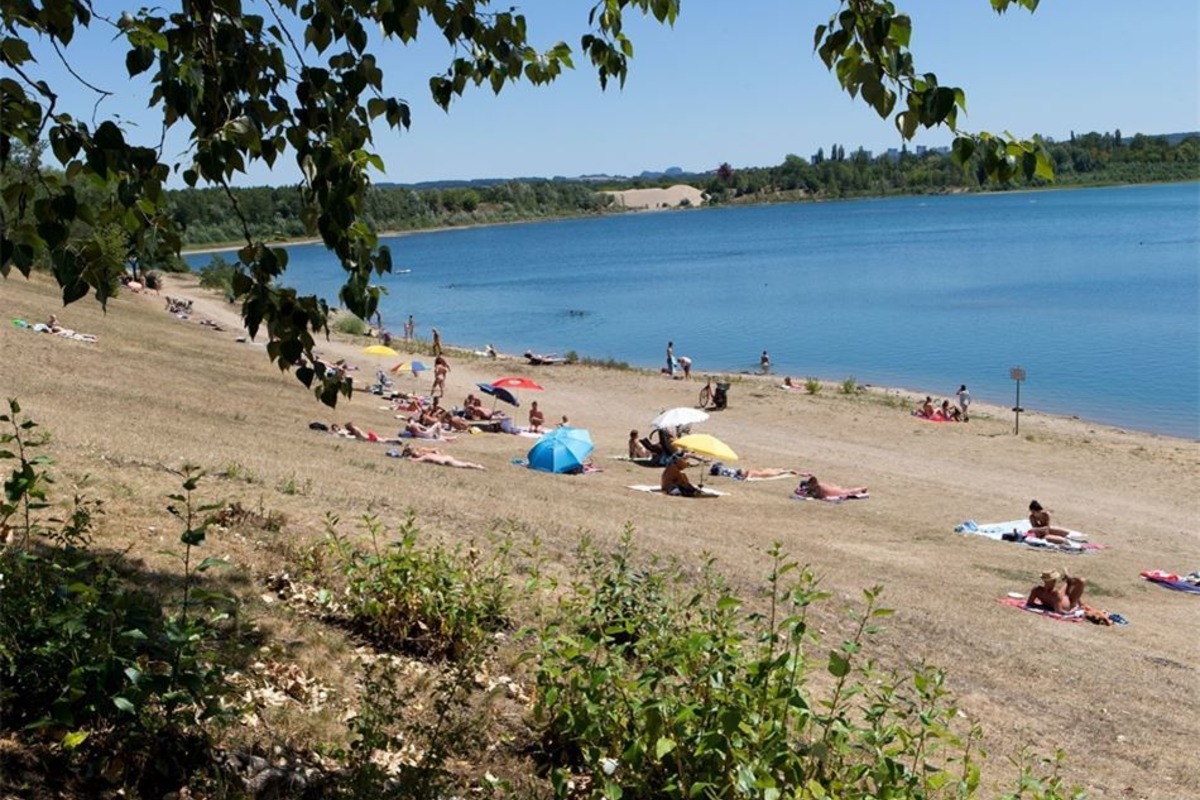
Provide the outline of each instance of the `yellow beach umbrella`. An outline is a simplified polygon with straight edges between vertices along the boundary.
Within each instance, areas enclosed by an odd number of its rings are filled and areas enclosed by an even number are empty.
[[[380,344],[378,345],[374,345],[364,348],[361,352],[368,355],[389,356],[397,356],[399,352],[385,345]]]
[[[690,452],[709,456],[722,461],[736,461],[739,457],[730,447],[712,435],[706,434],[690,434],[674,440],[674,447]]]

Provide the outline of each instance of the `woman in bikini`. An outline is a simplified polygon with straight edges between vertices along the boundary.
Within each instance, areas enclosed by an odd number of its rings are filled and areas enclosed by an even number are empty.
[[[1032,500],[1029,506],[1029,521],[1031,526],[1029,534],[1053,543],[1063,544],[1069,541],[1069,530],[1051,526],[1050,511],[1046,509],[1036,500]]]

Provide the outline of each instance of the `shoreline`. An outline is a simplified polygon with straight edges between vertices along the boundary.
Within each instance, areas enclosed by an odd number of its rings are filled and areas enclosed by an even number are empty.
[[[802,389],[808,377],[816,377],[821,385],[820,397],[849,398],[840,391],[841,379],[779,373],[762,374],[748,371],[695,370],[689,382],[697,395],[707,376],[727,378],[785,394],[781,387],[784,377],[791,377],[801,388],[787,393],[805,397],[814,397]],[[1068,413],[1045,410],[1022,404],[1021,420],[1058,420],[1060,424],[1075,424],[1104,429],[1118,435],[1143,436],[1189,444],[1200,443],[1200,437],[1191,437],[1119,424]],[[568,346],[562,353],[575,352],[580,363],[561,365],[565,367],[599,369],[607,372],[636,374],[645,379],[666,379],[656,366],[643,363],[595,357]],[[877,395],[881,404],[889,396],[897,398],[898,403],[910,402],[915,408],[925,396],[954,401],[950,396],[941,396],[937,392],[905,385],[886,385],[874,383],[859,383],[859,394]],[[217,295],[196,285],[183,289],[172,289],[177,293],[195,300],[208,300],[222,306],[223,323],[246,333],[237,308],[224,304]],[[992,419],[1006,418],[1013,424],[1012,405],[986,401],[972,397],[972,408],[988,414]],[[459,358],[485,361],[482,349],[446,341],[443,349]],[[498,361],[530,368],[522,354],[498,351]],[[353,363],[357,356],[353,351],[337,352]],[[404,350],[405,340],[396,337],[392,345],[399,350]],[[423,348],[428,347],[428,340],[417,337],[413,342]],[[215,312],[207,303],[201,302],[200,306]],[[679,378],[670,382],[681,384],[686,382]],[[331,307],[337,313],[345,313],[343,309]],[[363,335],[362,342],[375,340]],[[325,352],[325,348],[318,346],[315,352]],[[337,340],[332,338],[325,345],[331,345]],[[531,367],[536,371],[548,367]],[[334,333],[342,338],[350,335]],[[180,275],[172,275],[176,282]]]
[[[860,395],[871,395],[871,400],[887,406],[887,397],[894,397],[902,410],[910,410],[903,403],[907,401],[915,408],[925,396],[954,400],[950,397],[942,398],[937,393],[908,386],[859,383],[860,390],[854,396],[840,393],[841,380],[820,378],[821,390],[817,395],[810,395],[802,387],[808,376],[789,376],[779,373],[762,374],[745,371],[694,371],[690,380],[678,379],[669,380],[656,367],[639,363],[593,357],[569,347],[564,352],[575,352],[579,358],[578,363],[549,367],[535,367],[527,364],[523,354],[498,351],[498,362],[514,365],[539,374],[545,370],[586,368],[611,373],[636,375],[640,380],[657,380],[667,384],[689,385],[693,394],[698,394],[708,375],[731,379],[735,383],[746,383],[756,389],[807,398],[833,398],[851,400]],[[1148,437],[1165,442],[1196,445],[1200,439],[1131,427],[1069,414],[1043,410],[1023,405],[1021,420],[1042,421],[1058,426],[1080,425],[1122,436]],[[179,294],[199,301],[198,307],[214,311],[206,300],[223,308],[224,323],[245,333],[238,310],[223,303],[216,294],[196,286],[181,290]],[[971,407],[976,414],[985,414],[993,421],[1007,420],[1012,425],[1013,413],[1010,405],[981,400],[973,397]],[[478,363],[488,363],[482,349],[445,341],[444,349],[448,355]],[[356,344],[331,338],[314,352],[330,352],[351,362],[367,360],[353,350],[340,346]],[[798,382],[799,390],[784,390],[780,387],[785,376]],[[429,341],[418,337],[412,341],[422,349],[429,347]],[[404,352],[404,339],[393,339],[393,348]],[[361,336],[362,343],[375,342],[374,337]],[[334,333],[336,337],[351,337],[347,334]],[[609,366],[610,362],[626,366]],[[338,307],[337,313],[346,313]]]

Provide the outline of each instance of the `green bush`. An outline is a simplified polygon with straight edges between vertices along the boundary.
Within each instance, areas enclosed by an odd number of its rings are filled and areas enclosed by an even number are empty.
[[[839,387],[840,394],[851,395],[856,394],[861,390],[854,376],[849,376],[843,379]]]
[[[366,335],[370,329],[369,325],[359,317],[347,313],[338,315],[333,325],[333,329],[341,333],[359,336]]]
[[[387,532],[374,516],[362,519],[371,544],[370,550],[361,550],[337,532],[337,518],[327,520],[327,542],[344,585],[337,597],[327,586],[321,597],[332,612],[344,614],[350,625],[385,650],[408,653],[428,658],[455,660],[474,650],[484,640],[509,626],[508,609],[510,590],[506,576],[509,572],[505,547],[497,558],[481,559],[477,551],[418,546],[419,530],[411,513],[396,531]],[[381,547],[381,538],[389,543]]]
[[[206,525],[191,497],[199,474],[189,471],[172,508],[183,524],[183,590],[178,607],[170,610],[139,581],[121,555],[97,555],[87,549],[93,517],[101,511],[99,503],[76,495],[74,511],[65,521],[34,517],[46,507],[44,487],[52,483],[43,468],[52,462],[45,456],[31,457],[26,435],[37,426],[30,420],[18,421],[19,405],[10,399],[10,412],[0,418],[13,426],[14,433],[3,435],[3,442],[17,449],[0,451],[0,457],[19,461],[5,485],[5,503],[1,527],[15,517],[22,544],[0,549],[0,573],[3,577],[4,614],[0,614],[0,730],[36,741],[54,740],[85,783],[102,774],[107,782],[133,789],[142,796],[158,796],[168,789],[177,789],[206,764],[209,732],[199,721],[223,714],[221,702],[226,693],[224,670],[215,650],[230,603],[198,588],[195,577],[214,563],[209,559],[193,565],[191,549],[203,542]]]
[[[214,255],[208,265],[201,267],[198,273],[200,287],[219,291],[224,297],[229,298],[233,297],[233,277],[236,271],[236,267],[228,262],[221,255]]]
[[[812,395],[818,394],[822,388],[821,382],[817,378],[809,377],[805,379],[805,390],[807,394]]]
[[[962,725],[940,670],[922,663],[901,676],[878,670],[863,651],[889,610],[879,606],[880,587],[864,590],[861,610],[850,612],[851,634],[838,646],[825,649],[807,614],[812,605],[824,599],[811,572],[786,558],[775,546],[764,611],[750,611],[730,592],[708,562],[696,581],[686,581],[678,565],[637,567],[628,529],[617,551],[605,555],[584,543],[576,583],[562,594],[555,620],[536,638],[534,720],[556,797],[574,797],[579,784],[592,787],[583,796],[599,798],[879,798],[969,797],[977,791],[980,782],[977,728]],[[809,686],[809,672],[821,667],[833,677],[832,688],[818,696]],[[1058,785],[1048,778],[1039,797],[1060,797]],[[1021,781],[1034,780],[1028,768]]]

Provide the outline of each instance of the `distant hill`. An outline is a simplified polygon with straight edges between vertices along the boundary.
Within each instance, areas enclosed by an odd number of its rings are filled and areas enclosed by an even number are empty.
[[[1200,138],[1200,131],[1192,131],[1194,132],[1182,133],[1175,133],[1162,135],[1166,140],[1169,145],[1174,146],[1189,138]]]

